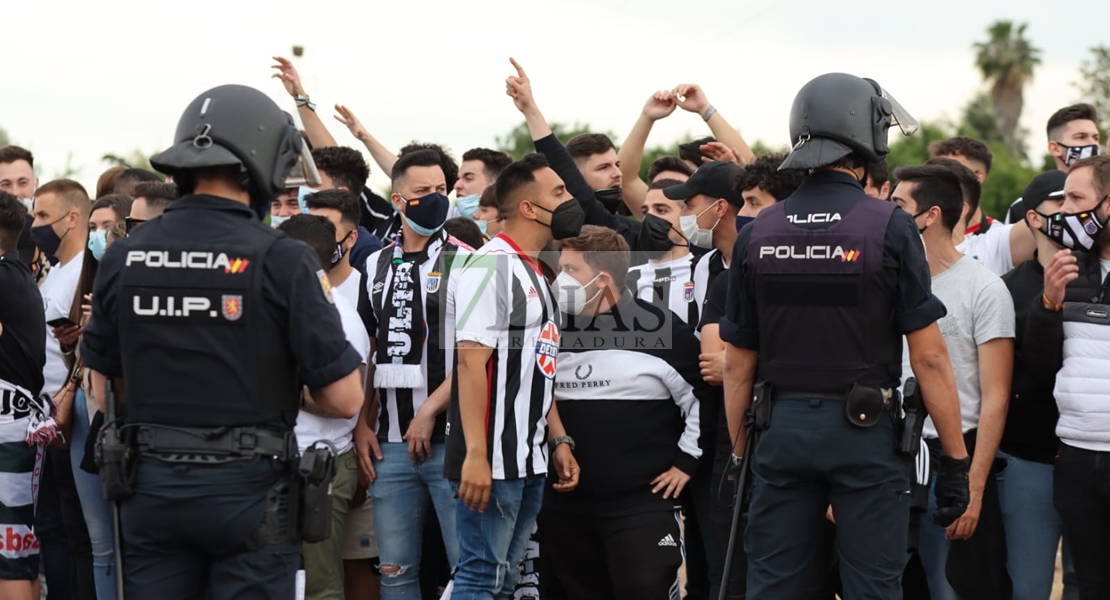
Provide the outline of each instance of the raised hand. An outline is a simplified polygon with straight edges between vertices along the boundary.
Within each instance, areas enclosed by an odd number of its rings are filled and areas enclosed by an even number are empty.
[[[531,87],[530,81],[523,69],[516,60],[510,57],[510,61],[516,71],[516,76],[511,76],[506,79],[506,94],[512,98],[515,106],[520,112],[526,113],[537,108],[536,107]]]
[[[287,92],[290,96],[295,97],[298,95],[307,95],[301,83],[299,74],[291,61],[283,57],[274,56],[273,59],[278,64],[272,65],[272,68],[278,70],[271,77],[281,80]]]
[[[703,90],[696,84],[680,84],[672,90],[678,104],[682,108],[687,111],[702,115],[709,108],[710,104]]]
[[[702,158],[703,162],[709,162],[714,160],[732,162],[742,166],[739,160],[737,152],[720,142],[713,141],[700,146],[699,149],[708,156]]]
[[[338,104],[334,106],[336,111],[335,119],[346,126],[352,135],[357,139],[365,143],[369,137],[368,132],[353,112],[349,108]]]
[[[1049,301],[1056,305],[1061,305],[1064,301],[1066,284],[1079,278],[1079,269],[1076,258],[1069,249],[1062,249],[1054,255],[1044,270],[1044,292]]]
[[[668,117],[672,114],[677,106],[673,91],[656,91],[646,102],[643,109],[642,114],[653,121]]]

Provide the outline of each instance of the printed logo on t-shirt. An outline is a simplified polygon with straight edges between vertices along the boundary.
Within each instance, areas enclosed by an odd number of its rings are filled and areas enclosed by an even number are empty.
[[[536,360],[537,366],[546,378],[550,379],[554,379],[556,372],[557,359],[559,350],[559,331],[554,321],[548,320],[541,330],[536,346]]]
[[[441,277],[441,273],[432,270],[429,274],[426,280],[426,292],[433,293],[437,292],[440,286]]]
[[[683,287],[683,295],[684,301],[688,303],[694,300],[695,296],[695,285],[693,281],[685,283]]]

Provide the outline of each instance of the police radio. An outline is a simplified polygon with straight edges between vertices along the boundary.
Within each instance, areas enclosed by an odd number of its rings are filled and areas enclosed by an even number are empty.
[[[899,432],[897,452],[903,456],[915,457],[920,450],[924,422],[927,416],[927,412],[924,407],[920,389],[917,384],[915,377],[908,377],[903,388],[903,410],[905,415],[902,420],[902,425]]]

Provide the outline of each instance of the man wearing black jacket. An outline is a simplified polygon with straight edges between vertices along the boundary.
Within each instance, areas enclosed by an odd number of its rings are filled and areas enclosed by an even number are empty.
[[[539,525],[545,552],[570,599],[668,600],[677,581],[677,571],[683,559],[679,520],[679,499],[702,459],[700,407],[710,388],[700,376],[697,360],[698,340],[673,312],[634,298],[625,287],[630,251],[622,238],[610,229],[586,225],[578,237],[561,241],[560,275],[553,286],[564,318],[554,393],[566,431],[573,438],[582,474],[578,490],[557,494],[557,476],[550,476]]]
[[[1046,219],[1060,212],[1064,199],[1065,172],[1053,170],[1038,175],[1025,190],[1021,206],[1025,222],[1036,238],[1038,250],[1034,259],[1024,262],[1002,277],[1013,299],[1016,319],[1014,368],[1009,409],[998,456],[1006,464],[996,477],[1007,548],[1007,570],[1013,583],[1014,600],[1042,600],[1050,596],[1053,582],[1056,555],[1061,535],[1059,516],[1053,506],[1053,468],[1058,442],[1055,432],[1058,413],[1053,394],[1055,372],[1038,374],[1036,366],[1023,350],[1025,328],[1031,312],[1037,310],[1044,283],[1044,267],[1059,249],[1043,232]]]

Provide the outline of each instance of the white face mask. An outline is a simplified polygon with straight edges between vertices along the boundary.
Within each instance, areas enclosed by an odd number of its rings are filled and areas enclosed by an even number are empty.
[[[590,298],[586,300],[586,287],[596,281],[600,273],[591,280],[585,284],[580,283],[566,272],[562,272],[557,277],[554,283],[554,289],[559,306],[565,312],[572,315],[580,315],[586,306],[599,296],[602,290],[600,289]]]
[[[33,211],[34,202],[33,198],[19,198],[20,202],[24,205],[29,213]]]
[[[697,215],[685,215],[680,217],[680,227],[684,236],[688,239],[691,246],[697,246],[703,248],[712,248],[712,235],[715,228],[721,219],[718,219],[710,229],[701,229],[698,225],[698,220],[701,216],[715,207],[717,203],[714,203]]]

